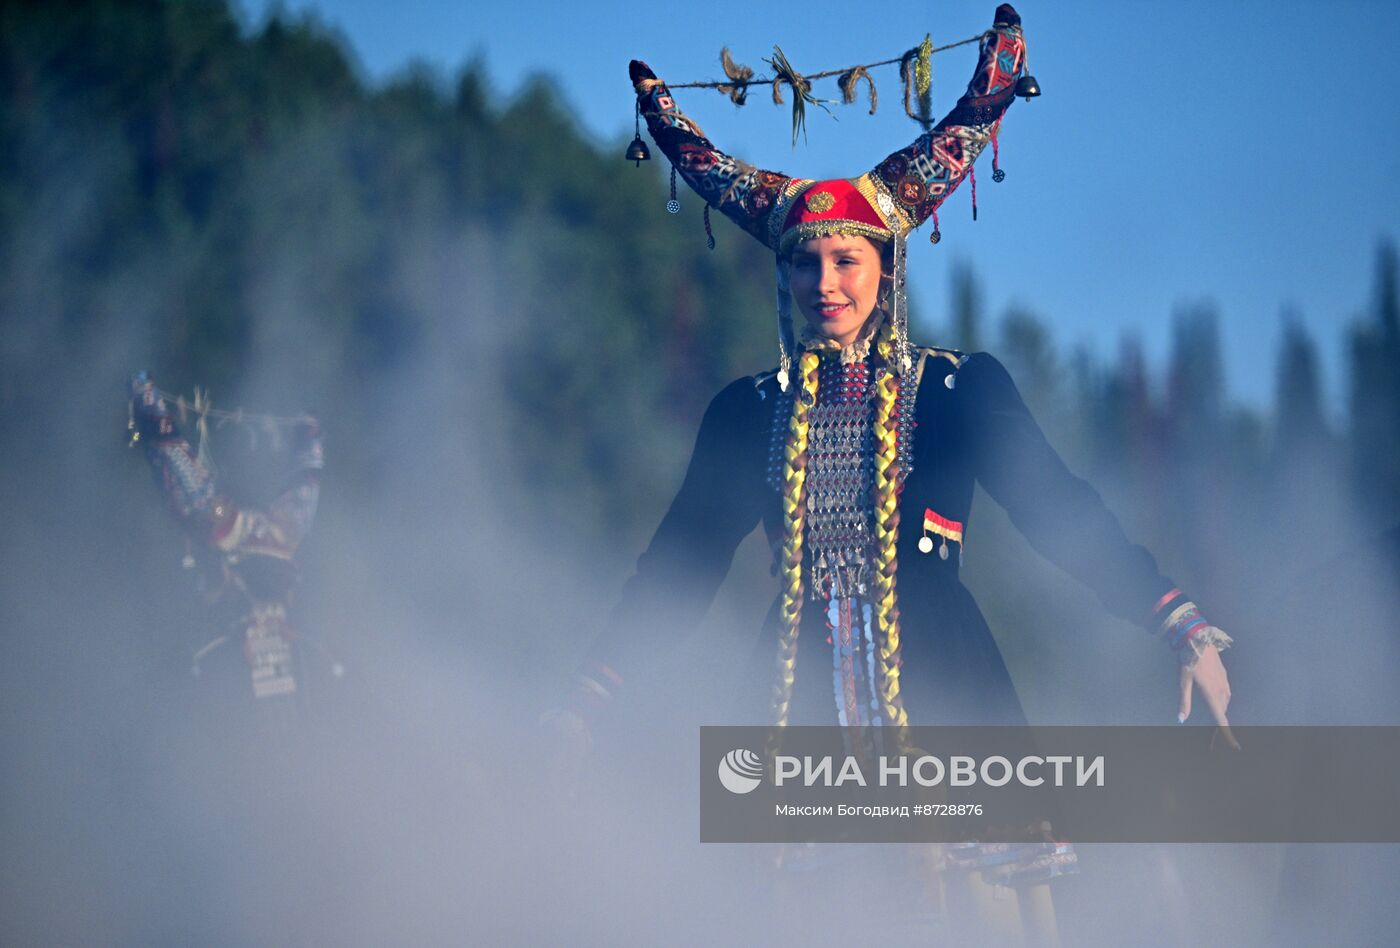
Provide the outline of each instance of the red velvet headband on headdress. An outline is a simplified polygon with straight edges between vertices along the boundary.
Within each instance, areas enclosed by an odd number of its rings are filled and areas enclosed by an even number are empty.
[[[855,181],[837,179],[814,182],[798,193],[796,200],[790,201],[790,208],[783,222],[777,248],[779,256],[787,256],[795,244],[809,239],[837,235],[861,235],[878,242],[888,241],[895,235],[890,223],[877,209],[881,194],[867,175]],[[893,210],[892,202],[885,196],[885,203]]]

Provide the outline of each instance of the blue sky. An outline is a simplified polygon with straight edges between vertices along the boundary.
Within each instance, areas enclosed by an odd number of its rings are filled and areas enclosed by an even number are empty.
[[[1060,342],[1112,356],[1126,335],[1140,336],[1155,363],[1167,352],[1173,308],[1205,299],[1219,305],[1233,399],[1259,405],[1270,400],[1283,309],[1294,307],[1320,344],[1333,411],[1341,409],[1345,325],[1370,303],[1378,239],[1400,237],[1399,5],[1391,0],[1304,2],[1097,2],[1021,3],[1032,67],[1046,95],[1011,108],[1002,135],[1003,184],[979,177],[979,222],[972,223],[966,185],[940,211],[944,240],[936,249],[921,239],[911,246],[910,275],[925,314],[937,317],[944,307],[951,263],[970,260],[982,277],[992,315],[1020,303],[1053,324]],[[766,74],[761,58],[778,42],[799,71],[810,72],[895,56],[931,32],[935,44],[969,37],[988,25],[996,3],[964,0],[926,7],[881,2],[787,5],[723,2],[669,6],[632,2],[463,3],[440,0],[280,0],[286,11],[310,10],[346,37],[369,78],[382,80],[416,58],[450,76],[471,58],[481,59],[503,100],[532,72],[555,76],[583,128],[602,141],[626,142],[633,124],[626,61],[640,57],[671,81],[715,78],[720,47]],[[788,115],[759,96],[741,110],[711,91],[689,90],[679,101],[722,147],[758,165],[810,177],[852,176],[914,138],[918,128],[900,113],[897,73],[887,66],[875,73],[883,104],[874,118],[857,106],[836,108],[837,121],[811,111],[807,143],[792,149]],[[939,114],[952,105],[972,70],[976,53],[966,47],[934,58],[934,106]],[[260,22],[273,3],[242,0],[251,22]],[[702,238],[694,199],[678,221]],[[716,229],[719,240],[749,240],[728,224]],[[816,93],[836,96],[830,83]]]

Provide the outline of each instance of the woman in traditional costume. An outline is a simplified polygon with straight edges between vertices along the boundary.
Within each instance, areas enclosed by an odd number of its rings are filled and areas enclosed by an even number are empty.
[[[704,416],[683,484],[578,676],[569,710],[552,719],[576,755],[588,742],[590,720],[644,662],[658,640],[696,627],[723,581],[739,543],[761,522],[770,542],[782,589],[765,626],[750,695],[772,697],[737,723],[878,726],[1026,723],[1010,677],[985,619],[959,577],[974,489],[979,482],[1041,554],[1095,591],[1110,611],[1164,638],[1180,665],[1179,721],[1190,715],[1192,689],[1199,686],[1216,721],[1225,726],[1230,689],[1218,651],[1231,643],[1140,547],[1130,542],[1093,487],[1071,473],[1043,435],[1003,366],[990,355],[910,344],[904,290],[906,237],[930,218],[938,241],[937,208],[967,176],[988,144],[995,155],[1000,122],[1027,75],[1019,14],[1002,4],[981,43],[977,72],[952,111],[918,139],[856,178],[818,181],[754,168],[722,152],[678,108],[667,86],[641,61],[630,64],[639,109],[655,142],[692,189],[776,254],[779,357],[777,369],[731,383],[713,399]],[[1037,943],[1053,943],[1055,925],[1045,880],[1075,869],[1072,848],[1049,840],[1016,848],[970,845],[944,849],[932,862],[953,871],[935,888],[979,916],[982,933],[997,926],[993,885],[1015,886],[1022,925]],[[794,331],[793,304],[806,325]]]
[[[210,606],[224,614],[218,630],[195,651],[193,670],[202,677],[215,679],[212,688],[241,695],[230,703],[243,708],[252,699],[262,711],[258,718],[281,718],[281,708],[299,695],[296,638],[288,610],[299,577],[294,558],[314,520],[319,494],[319,477],[324,464],[321,432],[315,419],[308,416],[294,424],[288,461],[280,492],[265,509],[237,504],[219,484],[206,458],[180,433],[175,412],[144,371],[130,381],[132,444],[143,447],[158,485],[188,538],[185,566],[200,569],[201,589]]]
[[[1026,720],[987,622],[959,577],[975,483],[980,483],[1041,554],[1094,590],[1110,611],[1163,637],[1180,661],[1180,720],[1189,714],[1192,689],[1197,685],[1222,726],[1230,692],[1218,651],[1230,644],[1142,548],[1130,542],[1093,487],[1071,473],[1043,435],[1003,366],[989,354],[910,345],[904,291],[906,237],[932,217],[937,240],[937,208],[972,171],[974,160],[991,144],[1025,74],[1025,47],[1019,15],[1003,4],[982,40],[977,72],[953,110],[918,139],[856,178],[816,181],[753,168],[719,150],[677,106],[666,85],[643,62],[630,63],[639,109],[655,142],[698,195],[776,253],[779,364],[776,370],[735,381],[717,395],[706,411],[684,482],[579,677],[570,721],[578,730],[615,692],[657,635],[676,635],[697,625],[722,583],[738,544],[761,522],[774,550],[782,591],[770,614],[763,646],[777,653],[768,721],[773,724],[1020,724]],[[794,333],[793,302],[807,325]]]

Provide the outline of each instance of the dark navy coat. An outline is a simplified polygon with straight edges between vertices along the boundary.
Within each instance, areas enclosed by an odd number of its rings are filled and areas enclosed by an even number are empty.
[[[1159,599],[1173,587],[1144,548],[1130,543],[1094,488],[1070,472],[1045,438],[1002,364],[985,352],[964,356],[945,350],[922,350],[925,354],[915,409],[914,462],[900,496],[897,591],[901,613],[902,687],[911,723],[1024,723],[1024,718],[1003,660],[977,604],[959,578],[960,557],[956,543],[946,560],[935,551],[918,550],[926,511],[963,524],[966,539],[975,484],[980,483],[1040,553],[1095,591],[1111,613],[1144,624]],[[767,375],[736,380],[719,393],[707,408],[683,485],[627,586],[607,630],[594,648],[593,658],[627,676],[646,636],[687,631],[699,623],[723,580],[739,544],[761,521],[770,539],[779,542],[783,531],[781,497],[766,477],[778,382]],[[822,607],[809,599],[804,606],[791,724],[835,724],[831,652]],[[774,675],[778,624],[776,603],[753,661],[751,724],[763,724]]]

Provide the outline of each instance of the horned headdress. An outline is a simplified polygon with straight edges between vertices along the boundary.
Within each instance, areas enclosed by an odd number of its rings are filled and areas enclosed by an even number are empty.
[[[711,206],[774,251],[778,259],[779,382],[786,391],[795,345],[784,260],[796,244],[807,239],[840,234],[865,236],[880,243],[893,243],[894,281],[889,311],[898,342],[896,371],[905,375],[910,369],[905,292],[905,245],[908,234],[932,217],[931,241],[940,240],[936,208],[971,174],[974,161],[990,142],[994,150],[1002,116],[1017,93],[1028,97],[1039,92],[1025,74],[1025,46],[1018,13],[1005,3],[997,8],[993,28],[981,36],[979,61],[972,80],[952,111],[908,146],[887,156],[870,171],[851,179],[811,180],[752,167],[716,148],[694,121],[680,111],[667,85],[643,62],[633,60],[629,68],[640,111],[652,137],[682,178]]]

